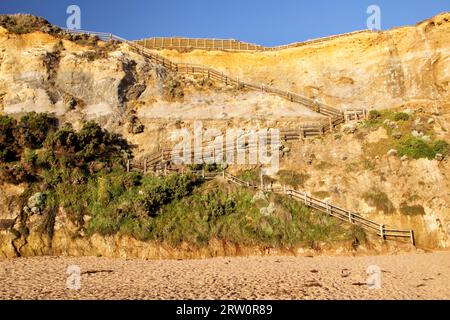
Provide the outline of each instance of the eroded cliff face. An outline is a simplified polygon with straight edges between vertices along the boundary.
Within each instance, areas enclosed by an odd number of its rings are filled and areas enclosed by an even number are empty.
[[[304,121],[323,120],[321,116],[281,98],[205,81],[198,78],[175,75],[119,44],[83,45],[42,32],[17,35],[0,27],[0,112],[7,114],[19,114],[30,111],[55,112],[63,122],[70,122],[76,127],[86,119],[95,119],[108,129],[123,134],[136,148],[135,153],[137,157],[171,146],[170,132],[186,127],[193,134],[193,120],[203,120],[204,128],[216,128],[224,132],[229,128],[295,128]],[[158,51],[175,61],[206,64],[233,75],[304,94],[336,107],[395,108],[411,108],[415,115],[434,119],[433,129],[437,138],[450,141],[449,94],[450,68],[448,46],[450,42],[450,14],[443,14],[412,27],[400,28],[381,33],[361,33],[317,44],[275,52],[257,53],[242,53],[194,51],[187,53]],[[394,227],[415,230],[419,246],[431,248],[445,248],[450,246],[450,194],[448,161],[400,159],[387,156],[385,150],[376,154],[371,152],[372,145],[383,144],[388,135],[381,130],[377,131],[358,130],[354,133],[335,133],[326,137],[289,144],[291,151],[281,158],[281,169],[304,173],[309,176],[301,188],[312,194]],[[240,249],[216,242],[202,251],[194,252],[188,248],[179,251],[121,236],[107,237],[79,235],[61,211],[52,240],[32,230],[33,221],[29,221],[32,232],[25,243],[8,231],[0,231],[1,253],[5,256],[26,255],[46,254],[91,255],[155,258],[201,257],[238,254]],[[0,197],[0,219],[18,219],[20,208],[17,199],[25,186],[2,185]],[[395,209],[393,213],[384,213],[364,200],[364,194],[374,190],[387,194]],[[124,125],[130,116],[137,116],[144,127],[143,132],[134,132]],[[423,214],[402,215],[398,209],[403,205],[423,207]],[[259,249],[247,248],[243,253],[258,254]]]
[[[449,103],[450,53],[448,45],[450,41],[450,13],[444,13],[414,26],[398,28],[383,32],[366,32],[345,36],[322,42],[289,49],[271,52],[232,52],[195,50],[183,53],[173,50],[163,50],[158,52],[175,61],[208,65],[232,75],[272,85],[279,88],[306,95],[336,107],[355,107],[371,109],[391,108],[410,103],[420,103],[429,108],[438,108]]]
[[[118,44],[98,42],[93,46],[82,45],[41,32],[37,32],[25,34],[14,34],[0,27],[0,86],[1,110],[5,113],[16,113],[33,111],[42,112],[54,112],[60,116],[75,110],[82,116],[89,117],[125,113],[126,102],[140,96],[149,84],[153,85],[159,74],[165,72],[162,68],[153,65],[140,56],[126,50],[122,50]]]
[[[397,156],[389,156],[387,146],[388,136],[386,130],[382,127],[375,130],[366,130],[360,127],[353,133],[336,133],[320,140],[312,140],[290,144],[291,153],[282,159],[281,169],[301,173],[305,176],[303,185],[300,189],[305,190],[311,195],[361,214],[368,218],[391,227],[410,229],[414,229],[417,246],[428,248],[450,248],[450,168],[448,158],[442,161],[425,159],[402,159]]]

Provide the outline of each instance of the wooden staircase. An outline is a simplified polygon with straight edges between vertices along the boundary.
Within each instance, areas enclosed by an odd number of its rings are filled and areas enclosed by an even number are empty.
[[[281,90],[264,84],[258,84],[240,80],[238,77],[232,77],[209,67],[202,65],[179,63],[175,63],[140,44],[137,42],[128,40],[109,33],[104,33],[79,30],[73,30],[65,29],[68,33],[95,35],[101,40],[106,41],[116,41],[124,43],[130,46],[133,50],[142,55],[151,61],[164,67],[174,72],[185,74],[199,75],[222,83],[226,85],[232,85],[251,90],[260,91],[276,95],[289,101],[303,105],[311,110],[328,117],[327,123],[318,122],[311,132],[317,132],[317,134],[322,134],[332,129],[345,121],[344,111],[330,106],[313,99],[304,96],[293,92]],[[358,119],[366,116],[366,109],[352,109],[352,114]]]

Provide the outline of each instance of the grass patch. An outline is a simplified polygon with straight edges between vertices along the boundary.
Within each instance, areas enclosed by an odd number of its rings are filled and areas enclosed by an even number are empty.
[[[305,173],[299,173],[294,171],[288,170],[280,170],[277,175],[279,179],[279,182],[283,185],[287,185],[292,186],[295,190],[299,187],[303,188],[306,182],[310,177],[311,176]]]
[[[349,230],[348,233],[350,238],[356,239],[356,242],[361,244],[362,243],[366,243],[367,241],[367,235],[365,230],[361,227],[356,225],[352,225]]]
[[[398,112],[394,114],[394,121],[408,121],[410,118],[409,114],[402,112]]]
[[[401,214],[408,215],[425,215],[425,211],[422,205],[414,205],[410,206],[404,203],[403,202],[400,206],[399,210]]]
[[[315,191],[317,192],[312,192],[313,197],[319,198],[320,199],[324,199],[330,197],[330,193],[327,191]]]
[[[414,137],[408,137],[399,143],[398,150],[400,156],[406,155],[407,156],[414,159],[426,158],[429,159],[434,159],[437,153],[443,154],[444,156],[449,154],[450,146],[446,141],[440,140],[433,142],[429,143],[420,138]]]
[[[329,162],[325,161],[320,161],[319,163],[315,164],[315,168],[319,170],[325,170],[333,167],[333,164]]]
[[[364,122],[364,127],[372,129],[383,127],[387,130],[390,139],[384,139],[376,143],[364,145],[365,153],[371,157],[386,155],[389,149],[397,149],[400,157],[405,155],[413,159],[418,159],[423,158],[434,159],[437,154],[448,155],[450,151],[450,146],[446,141],[440,140],[428,142],[419,137],[414,137],[411,133],[413,130],[420,131],[431,137],[435,136],[431,126],[425,123],[425,119],[420,118],[422,122],[419,124],[413,123],[411,116],[403,112],[396,112],[388,110],[378,111],[372,110],[369,114],[368,120]]]
[[[367,203],[369,205],[376,208],[377,210],[382,211],[385,213],[393,213],[395,212],[395,208],[393,204],[388,197],[387,194],[377,189],[365,193],[363,194],[363,198]]]
[[[375,168],[375,163],[368,158],[366,158],[362,160],[362,165],[363,169],[368,170],[374,170]]]
[[[174,201],[163,208],[160,215],[151,222],[151,239],[169,243],[176,246],[185,241],[194,246],[204,246],[211,238],[242,245],[289,246],[300,244],[310,245],[319,241],[335,241],[351,239],[351,235],[339,221],[325,214],[313,211],[300,203],[287,197],[278,195],[269,195],[269,201],[274,203],[275,213],[269,216],[261,215],[260,207],[252,201],[255,192],[244,188],[233,188],[224,192],[223,186],[218,186],[216,182],[212,181],[195,190],[193,194],[178,201]]]
[[[256,169],[245,170],[238,173],[237,176],[241,179],[254,185],[260,185],[261,181],[261,169],[259,168],[254,168]],[[263,182],[266,186],[267,185],[276,181],[272,178],[268,176],[264,175],[263,178]]]

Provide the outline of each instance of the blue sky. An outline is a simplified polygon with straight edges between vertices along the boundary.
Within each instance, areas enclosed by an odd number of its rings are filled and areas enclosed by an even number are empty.
[[[450,0],[302,0],[219,0],[162,0],[158,1],[148,0],[103,1],[97,0],[0,0],[0,13],[29,13],[45,17],[49,21],[60,26],[65,26],[67,17],[66,11],[67,5],[76,4],[81,8],[81,27],[86,30],[110,32],[131,39],[136,39],[155,36],[175,36],[221,38],[232,38],[265,45],[278,45],[366,28],[367,15],[366,10],[369,5],[376,4],[381,8],[381,23],[384,30],[403,25],[411,25],[442,12],[450,12]]]

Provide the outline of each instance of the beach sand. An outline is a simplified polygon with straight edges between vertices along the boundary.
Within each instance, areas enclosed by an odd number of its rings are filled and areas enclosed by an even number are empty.
[[[336,256],[298,257],[249,257],[217,258],[201,260],[146,260],[114,259],[98,257],[49,257],[17,258],[0,261],[0,299],[7,299],[450,299],[450,252],[435,252],[433,253],[418,253],[387,256],[340,257]],[[75,290],[67,288],[67,268],[71,265],[78,265],[81,272],[80,289]],[[369,289],[367,282],[367,267],[375,265],[381,269],[380,289]]]

